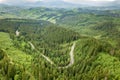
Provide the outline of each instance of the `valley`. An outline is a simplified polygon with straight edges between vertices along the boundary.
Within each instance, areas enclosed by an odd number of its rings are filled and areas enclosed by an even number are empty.
[[[0,9],[0,80],[119,80],[120,78],[120,16],[120,12],[119,8],[115,9],[114,8],[106,10],[107,9],[97,8],[59,8],[34,7],[25,7],[7,6],[3,5]]]

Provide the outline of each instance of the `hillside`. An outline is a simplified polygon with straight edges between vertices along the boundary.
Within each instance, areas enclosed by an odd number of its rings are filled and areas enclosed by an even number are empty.
[[[87,8],[63,9],[38,7],[31,8],[27,7],[26,8],[11,6],[12,7],[4,6],[0,8],[0,80],[119,80],[120,78],[120,27],[119,10],[97,10],[98,8],[95,9]]]
[[[101,25],[105,23],[106,22],[111,22],[115,24],[115,26],[119,28],[118,25],[119,27],[119,22],[120,20],[118,18],[120,17],[119,10],[104,10],[97,8],[93,9],[89,8],[82,8],[66,9],[49,8],[40,7],[30,8],[13,7],[11,8],[12,7],[8,7],[6,8],[2,8],[0,11],[1,13],[0,18],[4,19],[5,18],[13,18],[26,19],[43,20],[51,22],[60,26],[61,27],[67,28],[75,30],[75,31],[80,33],[80,34],[92,36],[100,36],[105,35],[104,32],[105,31],[100,30],[96,30],[92,27],[97,27],[97,25]],[[95,33],[97,34],[94,34]]]
[[[83,15],[86,16],[91,17],[95,16],[93,17],[97,18],[97,16],[94,15],[98,15],[98,17],[104,18],[106,17],[104,16],[107,16],[120,17],[119,10],[113,10],[115,9],[111,10],[107,9],[105,10],[101,10],[103,9],[98,7],[96,8],[91,8],[93,7],[87,8],[86,7],[80,8],[67,9],[61,8],[53,8],[37,7],[21,7],[9,6],[5,7],[7,6],[3,7],[5,6],[1,7],[0,12],[1,16],[0,14],[0,18],[14,18],[27,19],[31,19],[44,20],[49,21],[53,23],[59,23],[59,20],[61,23],[61,20],[65,19],[65,21],[67,17],[75,17]]]

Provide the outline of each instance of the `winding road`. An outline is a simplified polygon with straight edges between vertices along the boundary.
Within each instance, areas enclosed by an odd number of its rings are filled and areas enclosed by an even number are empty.
[[[60,68],[67,68],[73,65],[74,63],[74,50],[76,43],[74,42],[71,48],[71,50],[69,54],[70,56],[70,62],[67,66],[61,67],[57,67]]]
[[[60,68],[67,68],[73,65],[74,63],[74,54],[75,44],[77,43],[74,42],[72,46],[69,54],[70,56],[70,62],[67,66],[61,67],[57,67]],[[50,64],[55,64],[51,59],[43,54],[40,55],[47,60]],[[34,45],[30,42],[28,43],[31,45],[32,49],[35,49]]]
[[[60,68],[67,68],[73,65],[74,63],[74,52],[75,44],[77,43],[74,42],[71,48],[71,50],[69,54],[70,56],[70,62],[67,66],[61,67],[57,67]],[[42,54],[40,55],[45,58],[50,64],[55,64],[50,58]]]
[[[57,67],[60,68],[67,68],[73,65],[74,63],[74,51],[76,43],[74,42],[72,46],[69,54],[70,56],[70,62],[67,66],[61,67]],[[49,63],[53,65],[54,64],[55,64],[51,59],[43,54],[41,54],[42,57],[46,59]],[[28,43],[30,44],[32,49],[35,49],[34,45],[30,42]]]
[[[68,65],[61,67],[57,67],[60,68],[67,68],[73,65],[74,63],[74,50],[76,43],[77,42],[74,42],[71,48],[71,50],[69,54],[70,56],[70,63]],[[46,59],[49,63],[53,65],[54,64],[55,64],[51,59],[43,54],[41,54],[42,57]],[[28,42],[33,50],[36,49],[34,45],[33,46],[32,42]],[[19,32],[20,33],[17,29],[16,31],[16,36],[19,36]]]

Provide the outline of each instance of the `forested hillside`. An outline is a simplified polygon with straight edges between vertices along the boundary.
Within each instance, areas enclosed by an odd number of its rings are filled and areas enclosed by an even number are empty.
[[[102,10],[86,8],[84,9],[81,8],[71,9],[44,8],[43,7],[33,8],[22,8],[11,6],[14,8],[8,7],[1,7],[0,10],[0,80],[120,80],[120,27],[119,10]]]

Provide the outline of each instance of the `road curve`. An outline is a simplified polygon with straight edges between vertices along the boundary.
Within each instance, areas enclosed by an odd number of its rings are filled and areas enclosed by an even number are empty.
[[[76,43],[74,42],[71,48],[71,50],[69,54],[70,56],[70,62],[67,66],[61,67],[57,67],[60,68],[67,68],[73,65],[74,63],[74,51]]]
[[[67,68],[73,65],[74,63],[74,50],[76,43],[74,42],[71,48],[71,50],[69,54],[70,56],[70,62],[67,66],[59,67],[57,68]],[[54,64],[55,64],[51,59],[43,54],[41,54],[42,57],[46,59],[49,63],[53,65]],[[28,42],[33,50],[36,49],[34,45],[30,42]],[[19,32],[20,33],[17,29],[16,31],[16,36],[19,36]]]
[[[57,68],[67,68],[73,65],[74,63],[74,51],[76,43],[74,42],[72,46],[69,54],[70,56],[70,62],[67,66],[59,67]],[[51,65],[55,64],[51,59],[43,54],[41,54],[42,57],[46,59],[46,61],[48,61]],[[35,49],[34,45],[30,42],[29,43],[33,49]]]

